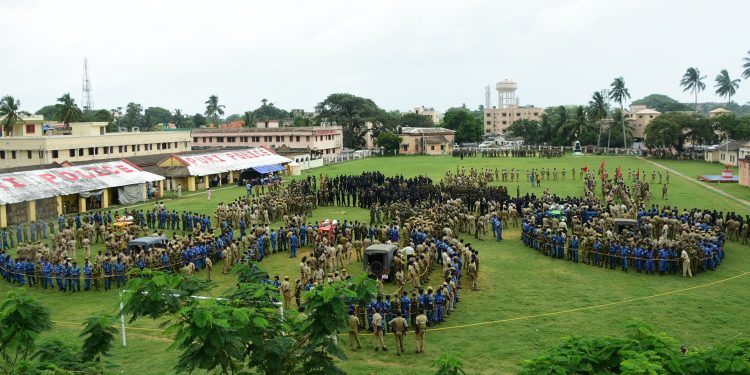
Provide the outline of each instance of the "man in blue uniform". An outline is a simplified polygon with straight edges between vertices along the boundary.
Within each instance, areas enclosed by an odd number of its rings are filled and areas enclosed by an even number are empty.
[[[299,240],[296,234],[294,233],[293,232],[290,238],[290,258],[292,258],[296,257],[297,249],[298,248]]]

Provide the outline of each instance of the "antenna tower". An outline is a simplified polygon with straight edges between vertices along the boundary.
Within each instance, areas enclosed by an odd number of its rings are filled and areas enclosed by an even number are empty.
[[[491,108],[490,95],[490,86],[488,85],[486,86],[485,87],[485,109],[487,109]]]
[[[89,111],[93,109],[93,101],[91,91],[92,91],[91,82],[89,77],[88,62],[87,57],[84,60],[84,75],[82,83],[82,92],[83,98],[82,102],[84,111]]]

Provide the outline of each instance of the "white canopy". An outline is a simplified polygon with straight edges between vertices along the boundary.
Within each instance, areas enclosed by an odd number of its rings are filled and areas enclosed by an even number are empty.
[[[62,195],[69,195],[109,188],[164,180],[164,177],[145,171],[124,160],[119,161],[68,167],[0,174],[0,204],[10,204],[47,198]]]
[[[292,161],[291,159],[281,156],[266,148],[262,147],[251,149],[201,154],[186,156],[174,156],[187,165],[190,176],[204,176],[214,174],[247,169],[262,166],[287,163]]]

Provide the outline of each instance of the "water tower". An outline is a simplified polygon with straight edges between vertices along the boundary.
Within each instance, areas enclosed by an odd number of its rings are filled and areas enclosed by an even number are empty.
[[[496,84],[496,89],[498,93],[498,108],[503,109],[511,108],[516,106],[517,104],[515,93],[517,89],[517,83],[506,79]]]

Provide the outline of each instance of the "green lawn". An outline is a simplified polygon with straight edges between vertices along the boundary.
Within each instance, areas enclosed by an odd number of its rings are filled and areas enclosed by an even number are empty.
[[[429,374],[435,371],[429,364],[443,351],[460,352],[468,374],[493,374],[514,373],[522,360],[542,353],[568,335],[596,336],[622,334],[624,323],[637,320],[647,322],[677,338],[690,347],[708,347],[749,335],[745,325],[750,316],[746,302],[750,296],[750,254],[747,247],[732,242],[726,247],[727,259],[716,272],[702,273],[693,278],[648,276],[609,270],[547,258],[520,245],[518,229],[504,231],[505,242],[479,241],[463,236],[476,245],[482,259],[481,292],[461,290],[462,301],[446,323],[427,332],[426,354],[415,355],[413,333],[407,337],[407,355],[401,357],[368,349],[350,354],[342,368],[353,374]],[[411,176],[422,174],[437,180],[448,170],[455,170],[458,165],[477,168],[520,168],[545,167],[598,169],[602,157],[548,159],[522,158],[514,159],[492,158],[410,157],[364,159],[314,170],[314,174],[349,174],[378,170],[387,175],[400,174]],[[119,366],[112,373],[149,374],[171,373],[178,353],[166,350],[172,340],[160,333],[157,322],[141,320],[127,327],[128,346],[116,345],[110,360]],[[51,309],[56,326],[46,337],[58,337],[76,344],[83,319],[93,313],[117,311],[117,292],[94,292],[71,295],[34,289],[29,292]],[[669,201],[660,200],[660,187],[654,187],[654,204],[741,211],[736,202],[711,192],[703,186],[672,176]],[[210,203],[203,192],[167,203],[168,208],[210,213],[217,202],[244,194],[244,188],[228,187],[215,191]],[[581,195],[583,190],[580,179],[572,182],[569,174],[567,181],[544,181],[541,188],[532,188],[525,182],[510,185],[509,190],[514,193],[518,184],[522,195],[529,191],[539,194],[546,188],[561,195]],[[297,276],[297,262],[280,253],[266,258],[262,265],[272,274]],[[365,209],[333,207],[317,210],[312,218],[363,220],[369,216]],[[606,157],[606,166],[611,172],[618,164],[623,170],[641,168],[649,173],[654,167],[636,158]],[[718,165],[658,161],[685,174],[715,170]],[[217,272],[211,295],[219,295],[233,285],[234,277]],[[354,274],[361,272],[362,265],[356,262],[347,269]],[[3,281],[0,285],[0,294],[12,287]],[[393,348],[393,338],[389,336],[386,343]],[[369,342],[370,337],[364,336],[363,343]]]

